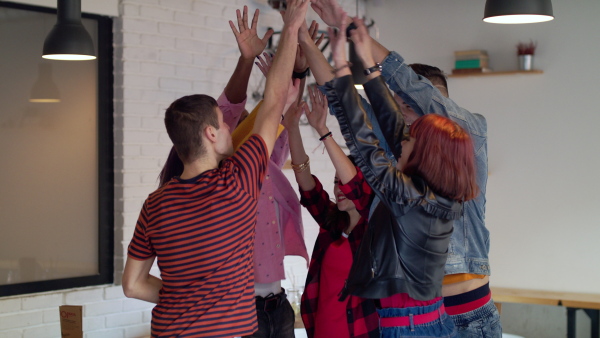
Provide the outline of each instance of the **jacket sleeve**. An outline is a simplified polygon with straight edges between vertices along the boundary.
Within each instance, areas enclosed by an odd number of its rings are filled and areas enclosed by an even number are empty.
[[[413,185],[410,179],[395,168],[394,163],[384,155],[384,152],[366,116],[365,110],[360,103],[360,99],[349,75],[344,77],[335,79],[327,83],[324,88],[331,107],[340,125],[341,130],[351,154],[355,157],[356,164],[361,170],[366,180],[376,193],[386,204],[395,203],[401,205],[405,205],[407,201],[416,201],[422,196],[418,189],[404,189],[408,185]],[[397,105],[391,96],[381,77],[370,80],[380,82],[369,87],[373,90],[380,90],[388,95],[377,96],[383,101],[376,104],[377,109],[398,109]],[[404,121],[398,111],[399,116],[397,123],[401,131],[404,127]]]
[[[391,149],[393,155],[396,160],[401,156],[402,150],[402,142],[405,123],[400,109],[390,93],[382,77],[378,77],[373,81],[369,81],[363,86],[372,106],[376,120],[372,123],[378,123],[384,138]]]
[[[472,135],[481,138],[487,138],[487,124],[485,119],[482,115],[472,113],[456,104],[453,100],[442,95],[440,91],[426,78],[415,73],[398,53],[392,52],[382,61],[382,75],[385,79],[391,90],[401,97],[404,101],[410,105],[417,114],[421,116],[426,114],[435,113],[449,118],[458,123]],[[482,144],[475,144],[476,153]]]

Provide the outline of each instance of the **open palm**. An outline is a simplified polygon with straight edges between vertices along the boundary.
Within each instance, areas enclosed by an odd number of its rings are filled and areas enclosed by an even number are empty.
[[[248,25],[248,7],[244,5],[243,14],[238,10],[236,11],[238,24],[236,29],[235,24],[230,19],[229,24],[235,36],[238,46],[243,58],[253,58],[259,55],[265,48],[271,36],[272,36],[274,32],[271,28],[267,31],[262,39],[257,35],[257,25],[259,14],[259,10],[257,9],[254,14],[250,28]]]

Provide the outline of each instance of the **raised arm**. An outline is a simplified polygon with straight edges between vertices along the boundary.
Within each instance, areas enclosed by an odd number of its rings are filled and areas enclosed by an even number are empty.
[[[253,65],[254,58],[259,55],[264,49],[269,39],[273,34],[273,30],[269,29],[261,39],[257,34],[257,28],[260,11],[256,9],[250,27],[248,24],[248,8],[244,5],[243,12],[237,11],[237,25],[240,34],[235,36],[240,51],[240,55],[236,67],[227,84],[222,95],[217,100],[219,106],[223,113],[224,122],[233,130],[237,125],[243,112],[246,99],[249,80]],[[229,21],[230,27],[234,28],[236,27],[232,21]]]
[[[356,168],[341,148],[333,138],[329,129],[326,124],[328,105],[327,99],[324,94],[319,91],[315,86],[309,86],[309,93],[312,109],[308,109],[308,107],[305,103],[305,111],[309,123],[318,133],[336,170],[338,177],[343,184],[347,183],[356,176]]]
[[[333,69],[318,47],[309,31],[309,27],[304,23],[300,29],[298,39],[299,37],[299,44],[310,67],[317,84],[322,85],[334,78]],[[312,22],[311,28],[318,29],[316,22]]]
[[[345,29],[339,30],[337,35],[330,29],[330,39],[336,65],[339,70],[335,80],[327,83],[326,88],[327,98],[334,103],[332,106],[350,150],[369,185],[373,188],[376,194],[387,203],[393,202],[403,204],[406,199],[404,185],[405,176],[393,166],[393,162],[384,156],[384,152],[371,126],[366,119],[366,114],[360,102],[359,96],[356,90],[348,67],[340,68],[347,63],[345,51]],[[370,80],[366,83],[382,93],[382,97],[385,101],[378,105],[378,109],[399,109],[390,94],[378,71],[370,75]]]
[[[258,35],[257,30],[258,22],[260,11],[256,9],[250,26],[248,26],[248,7],[244,6],[242,14],[239,9],[236,11],[237,17],[237,25],[240,33],[235,35],[237,44],[240,51],[240,56],[235,70],[227,84],[224,91],[228,99],[232,103],[239,103],[246,99],[246,95],[249,79],[255,58],[262,53],[274,31],[270,28],[261,39]],[[234,22],[229,20],[230,28],[235,29]]]
[[[300,104],[291,106],[286,113],[286,117],[282,123],[288,132],[290,151],[292,168],[297,182],[301,191],[309,191],[315,188],[315,181],[311,173],[310,166],[310,161],[308,156],[305,151],[299,126],[299,121],[305,105],[304,101]]]
[[[287,9],[283,15],[284,24],[281,35],[278,49],[275,56],[270,70],[267,75],[263,102],[257,113],[256,121],[253,129],[253,133],[259,134],[265,142],[270,156],[275,142],[277,129],[283,112],[295,58],[298,38],[298,30],[304,21],[307,8],[308,8],[308,1],[294,0],[287,1]],[[232,28],[237,37],[239,33],[233,26]]]

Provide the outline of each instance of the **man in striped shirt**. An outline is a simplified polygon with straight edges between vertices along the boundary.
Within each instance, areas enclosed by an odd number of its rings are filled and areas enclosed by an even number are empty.
[[[276,139],[276,133],[286,102],[297,46],[298,29],[304,22],[308,1],[288,0],[278,50],[266,81],[263,104],[258,111],[252,136],[234,153],[229,129],[223,121],[223,116],[214,99],[206,95],[192,95],[181,98],[172,103],[165,113],[165,126],[185,167],[181,176],[156,190],[146,200],[141,211],[129,249],[123,277],[123,288],[126,296],[156,303],[152,312],[151,337],[226,337],[250,335],[257,329],[253,279],[253,250],[258,196],[268,160]],[[156,258],[162,279],[148,274]],[[246,31],[242,25],[239,30],[230,22],[235,38],[243,38]]]

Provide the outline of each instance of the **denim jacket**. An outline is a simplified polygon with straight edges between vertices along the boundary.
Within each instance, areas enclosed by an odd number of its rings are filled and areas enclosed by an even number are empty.
[[[490,244],[489,232],[485,225],[485,198],[488,168],[487,153],[487,124],[485,119],[482,115],[474,114],[459,106],[452,100],[442,95],[438,89],[433,86],[429,80],[417,74],[405,63],[403,58],[397,52],[391,52],[382,63],[383,70],[382,74],[392,91],[396,93],[420,115],[435,113],[445,116],[456,122],[468,131],[473,141],[474,145],[477,174],[476,179],[480,192],[476,198],[464,203],[464,216],[454,222],[454,231],[450,240],[449,253],[445,268],[445,274],[468,273],[490,275],[490,270],[488,257]]]

